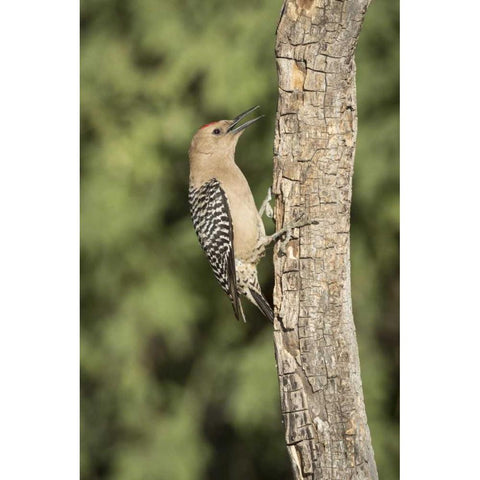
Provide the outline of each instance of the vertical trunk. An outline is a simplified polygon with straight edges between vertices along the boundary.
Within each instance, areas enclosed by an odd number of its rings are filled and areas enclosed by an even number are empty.
[[[296,479],[378,479],[364,405],[357,344],[351,304],[349,239],[353,165],[357,127],[354,54],[360,30],[369,0],[285,0],[277,31],[276,50],[279,84],[279,95],[274,152],[274,192],[276,196],[276,219],[278,228],[294,221],[302,212],[306,219],[318,220],[318,224],[302,227],[281,251],[277,245],[275,259],[275,286],[274,299],[278,315],[274,334],[283,417],[286,431],[286,440]]]

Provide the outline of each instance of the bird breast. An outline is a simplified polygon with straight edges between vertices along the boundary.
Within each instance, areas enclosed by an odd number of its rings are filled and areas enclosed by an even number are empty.
[[[236,165],[232,175],[227,175],[222,178],[218,178],[226,194],[229,204],[234,233],[234,246],[235,258],[248,261],[251,259],[256,249],[259,239],[265,235],[263,224],[257,210],[254,199],[247,181],[239,168]]]

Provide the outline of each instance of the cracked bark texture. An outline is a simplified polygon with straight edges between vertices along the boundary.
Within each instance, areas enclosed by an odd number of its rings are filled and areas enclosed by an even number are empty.
[[[287,444],[296,480],[303,479],[378,479],[364,405],[357,344],[351,304],[350,271],[350,214],[353,166],[357,127],[354,55],[358,36],[370,0],[285,0],[277,29],[276,50],[279,90],[274,149],[274,174],[273,191],[276,195],[276,220],[278,228],[295,221],[299,215],[319,223],[295,229],[293,238],[281,250],[276,246],[274,300],[276,311],[274,335],[282,411]]]

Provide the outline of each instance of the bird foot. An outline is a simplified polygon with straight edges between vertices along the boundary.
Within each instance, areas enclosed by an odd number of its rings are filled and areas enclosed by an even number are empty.
[[[293,229],[303,227],[309,225],[314,225],[318,224],[318,220],[302,220],[305,214],[303,213],[297,217],[294,222],[287,225],[280,230],[271,235],[264,237],[259,243],[259,248],[264,248],[271,243],[276,241],[284,236],[279,243],[279,251],[285,256],[286,246],[291,239]]]
[[[258,212],[261,218],[264,214],[269,218],[273,218],[274,213],[273,210],[272,205],[271,207],[270,202],[272,199],[272,191],[270,186],[267,191],[267,195],[262,204]]]

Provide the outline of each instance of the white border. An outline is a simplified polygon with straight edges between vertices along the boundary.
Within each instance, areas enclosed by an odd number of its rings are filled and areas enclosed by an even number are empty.
[[[0,478],[65,480],[78,478],[79,463],[79,5],[76,1],[57,0],[46,2],[3,2],[0,35],[0,55],[2,66],[0,89],[0,106],[2,122],[0,142],[1,171],[0,176],[0,267],[2,283],[0,307],[1,332],[0,337],[0,431],[1,447]]]
[[[478,226],[480,217],[478,196],[480,155],[476,143],[479,136],[478,90],[480,82],[478,70],[478,3],[434,1],[416,2],[405,0],[401,2],[401,478],[408,480],[477,478],[479,472],[475,461],[478,448],[478,404],[479,362],[478,358],[480,313],[478,308],[480,235]]]

